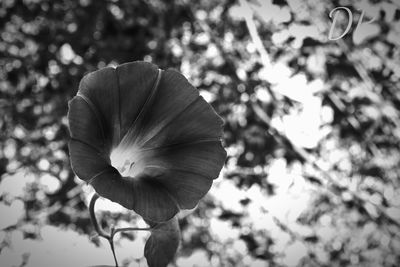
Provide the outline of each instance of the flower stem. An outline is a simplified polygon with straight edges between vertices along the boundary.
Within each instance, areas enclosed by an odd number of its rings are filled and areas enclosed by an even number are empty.
[[[114,245],[113,239],[109,239],[109,242],[113,255],[116,267],[118,267],[118,262],[116,256]]]
[[[107,239],[111,239],[109,238],[112,237],[105,232],[104,231],[98,223],[95,213],[94,207],[95,209],[95,204],[99,196],[96,192],[92,197],[90,201],[89,207],[90,217],[93,225],[95,229],[99,236],[101,236]]]
[[[120,232],[133,231],[149,231],[153,228],[140,228],[132,227],[129,227],[125,228],[119,228],[114,230],[112,234],[112,238],[116,233]]]
[[[119,267],[115,251],[114,243],[113,241],[115,234],[120,233],[118,232],[135,231],[149,231],[153,229],[151,228],[139,228],[135,227],[119,228],[114,228],[112,225],[111,229],[110,234],[106,233],[98,223],[95,213],[95,204],[97,200],[100,196],[96,193],[95,193],[90,200],[89,209],[91,221],[98,235],[108,240],[110,247],[112,251],[115,263],[115,267]]]

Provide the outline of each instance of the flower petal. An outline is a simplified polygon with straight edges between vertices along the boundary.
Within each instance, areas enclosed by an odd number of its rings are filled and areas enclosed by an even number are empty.
[[[174,121],[177,116],[183,112],[199,97],[199,93],[187,80],[184,76],[173,70],[168,70],[163,72],[158,86],[158,90],[152,102],[152,108],[147,111],[142,122],[134,127],[138,128],[135,134],[136,146],[141,147],[145,141],[157,135],[164,135],[164,130],[167,125]]]
[[[201,175],[196,174],[179,170],[169,170],[159,176],[155,177],[155,179],[165,186],[165,187],[179,204],[180,209],[193,209],[209,190],[214,180],[208,178]]]
[[[146,219],[156,222],[166,221],[172,218],[179,210],[178,205],[175,200],[161,183],[152,177],[149,177],[145,174],[135,178],[129,177],[122,177],[118,171],[98,152],[89,146],[77,140],[71,139],[69,146],[72,166],[75,173],[82,179],[90,183],[99,195],[118,203],[128,209],[132,209]]]
[[[143,151],[140,152],[141,160],[135,163],[131,171],[133,176],[145,173],[150,177],[152,177],[162,185],[175,200],[181,209],[192,209],[198,202],[208,191],[212,183],[212,180],[218,177],[221,167],[226,159],[226,152],[222,147],[220,142],[194,142],[181,145],[175,145],[167,147]]]
[[[146,136],[146,138],[141,145],[142,149],[153,148],[173,144],[186,143],[203,140],[213,140],[219,142],[222,132],[223,121],[215,112],[207,102],[200,96],[187,107],[168,124],[162,124],[163,128],[159,127],[154,127],[159,133],[154,135],[154,131]]]
[[[173,217],[179,210],[178,205],[174,199],[162,185],[152,177],[148,177],[144,175],[135,178],[129,177],[121,177],[116,168],[102,173],[93,180],[92,185],[98,194],[113,201],[118,203],[128,209],[133,210],[147,220],[155,222],[162,222],[167,221]]]
[[[137,61],[135,62],[123,64],[117,67],[116,71],[119,79],[120,97],[121,139],[125,136],[129,128],[133,125],[143,108],[152,91],[153,85],[155,84],[159,70],[156,65],[150,63]]]
[[[97,175],[107,169],[112,168],[112,167],[108,158],[98,150],[83,142],[75,139],[71,139],[69,143],[69,150],[72,168],[75,174],[81,179],[87,182],[93,179]]]
[[[150,108],[140,115],[141,118],[135,122],[123,138],[117,149],[118,153],[135,161],[137,160],[138,149],[159,147],[174,144],[178,144],[202,140],[212,140],[217,141],[221,140],[223,122],[208,103],[199,95],[198,90],[191,85],[183,75],[173,70],[168,70],[162,73],[158,88],[153,88],[153,95],[149,97],[150,101],[146,103]]]
[[[79,87],[78,96],[84,98],[101,122],[101,126],[104,132],[104,135],[114,146],[118,144],[120,135],[119,97],[118,81],[116,73],[114,68],[109,67],[87,74],[81,81]]]
[[[101,123],[100,118],[97,118],[95,113],[84,99],[76,95],[69,103],[69,111],[68,115],[69,121],[70,136],[74,139],[79,140],[83,142],[87,142],[91,146],[99,150],[103,151],[107,150],[106,140],[104,136],[101,127]]]
[[[184,144],[180,144],[147,150],[139,151],[141,159],[133,165],[132,172],[133,176],[137,175],[147,167],[158,167],[168,169],[180,170],[197,174],[207,177],[209,179],[213,179],[217,178],[226,157],[226,152],[219,141],[202,141],[201,140]]]
[[[133,193],[133,186],[131,178],[122,177],[118,171],[114,168],[110,166],[112,168],[109,168],[95,176],[91,181],[91,184],[96,191],[99,195],[119,204],[128,209],[133,209],[135,198],[134,200]]]
[[[133,195],[134,201],[133,210],[139,214],[145,219],[155,222],[162,222],[170,220],[179,210],[179,206],[175,199],[170,194],[162,184],[152,177],[145,174],[143,174],[130,180],[133,181]]]

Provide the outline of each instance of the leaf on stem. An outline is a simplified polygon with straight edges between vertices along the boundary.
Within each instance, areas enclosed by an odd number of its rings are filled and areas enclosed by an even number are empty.
[[[150,236],[145,245],[144,251],[144,255],[147,261],[149,267],[166,267],[173,259],[178,248],[180,240],[180,231],[177,217],[176,216],[169,221],[162,223],[149,223],[152,228]]]

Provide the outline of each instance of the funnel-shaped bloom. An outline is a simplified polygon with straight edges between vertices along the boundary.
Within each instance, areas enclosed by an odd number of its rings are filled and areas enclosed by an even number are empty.
[[[183,75],[173,70],[160,70],[153,64],[142,62],[131,62],[114,68],[108,67],[86,75],[81,81],[77,95],[70,101],[68,115],[71,139],[69,145],[72,168],[79,178],[91,184],[98,194],[136,212],[147,220],[158,222],[170,220],[180,209],[190,209],[195,207],[200,199],[208,192],[213,180],[217,178],[226,157],[226,153],[221,144],[222,120]]]

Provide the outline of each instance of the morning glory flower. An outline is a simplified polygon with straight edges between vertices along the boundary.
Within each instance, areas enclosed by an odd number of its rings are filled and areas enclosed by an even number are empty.
[[[108,67],[85,75],[80,83],[78,93],[69,103],[68,119],[71,139],[69,143],[69,147],[72,169],[79,178],[92,185],[99,195],[136,212],[146,220],[157,222],[169,221],[182,209],[193,209],[212,186],[213,179],[217,178],[226,158],[226,153],[221,143],[223,121],[182,74],[173,70],[161,70],[153,64],[138,61],[120,65],[116,68]]]

